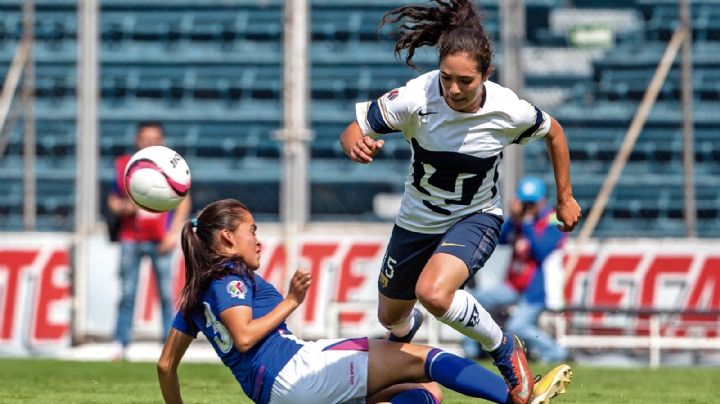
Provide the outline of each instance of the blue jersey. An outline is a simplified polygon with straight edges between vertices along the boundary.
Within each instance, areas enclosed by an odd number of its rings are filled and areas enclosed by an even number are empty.
[[[174,320],[173,327],[186,334],[195,337],[200,330],[213,346],[217,354],[225,365],[230,368],[246,395],[255,402],[268,403],[273,384],[277,375],[294,354],[302,347],[303,342],[292,335],[284,322],[244,354],[237,350],[229,333],[220,320],[220,313],[229,308],[236,306],[247,306],[252,308],[252,318],[256,319],[269,313],[284,299],[276,288],[258,276],[255,277],[255,288],[248,276],[228,275],[220,279],[214,280],[202,296],[203,312],[193,312],[189,317],[189,323],[179,311]]]

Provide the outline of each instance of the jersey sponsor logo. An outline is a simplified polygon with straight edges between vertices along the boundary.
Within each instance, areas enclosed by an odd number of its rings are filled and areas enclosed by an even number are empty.
[[[226,287],[227,292],[229,293],[231,297],[236,297],[240,299],[244,299],[247,293],[247,289],[245,285],[241,280],[235,280],[228,283]]]
[[[391,101],[395,99],[399,95],[399,91],[398,89],[394,89],[386,94],[385,97],[389,100]]]
[[[428,115],[436,114],[439,112],[435,111],[426,111],[424,112],[420,110],[420,111],[417,113],[419,117],[427,116]]]

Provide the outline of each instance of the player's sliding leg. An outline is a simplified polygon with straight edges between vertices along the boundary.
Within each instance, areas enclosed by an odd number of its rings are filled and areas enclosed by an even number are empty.
[[[562,364],[557,366],[537,380],[533,389],[531,401],[531,404],[548,404],[551,399],[566,392],[567,385],[572,381],[572,370],[570,366],[566,364]]]
[[[486,399],[492,402],[504,404],[511,401],[507,384],[497,375],[475,362],[435,348],[411,344],[401,344],[383,340],[369,340],[368,387],[368,397],[392,385],[414,381],[421,382],[434,381],[447,388],[467,396]]]

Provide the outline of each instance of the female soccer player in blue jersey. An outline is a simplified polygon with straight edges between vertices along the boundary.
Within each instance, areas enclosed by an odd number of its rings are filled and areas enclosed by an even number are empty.
[[[308,342],[298,339],[286,327],[285,320],[302,302],[312,281],[308,271],[297,271],[292,278],[288,293],[284,298],[277,290],[254,272],[259,266],[261,245],[256,236],[257,227],[251,214],[245,206],[236,200],[227,199],[211,203],[183,227],[181,244],[185,258],[186,283],[181,292],[180,306],[158,362],[158,376],[163,397],[167,403],[182,403],[177,367],[189,345],[199,332],[203,333],[222,361],[232,372],[247,396],[257,403],[317,403],[374,402],[390,400],[394,403],[438,403],[441,399],[441,391],[435,382],[460,393],[498,403],[505,403],[511,400],[508,388],[503,379],[474,362],[434,348],[379,339],[364,338],[323,340]],[[544,403],[557,394],[564,392],[565,384],[570,381],[570,367],[560,366],[544,376],[532,392],[533,403]]]
[[[517,96],[513,91],[490,81],[492,48],[472,0],[433,0],[434,4],[401,7],[385,14],[382,23],[396,23],[396,55],[407,50],[406,63],[414,68],[412,59],[417,48],[427,45],[438,47],[439,69],[422,75],[370,102],[356,104],[356,119],[341,133],[340,144],[353,161],[369,164],[385,143],[379,136],[400,131],[412,149],[412,166],[405,183],[405,191],[379,277],[379,321],[390,331],[389,340],[410,341],[420,325],[422,317],[414,305],[417,300],[439,320],[478,342],[489,352],[511,389],[515,403],[528,403],[533,383],[521,343],[516,337],[503,333],[498,325],[472,295],[461,289],[465,282],[482,267],[495,248],[503,220],[499,190],[499,171],[503,149],[510,144],[524,144],[532,139],[544,137],[554,172],[557,191],[557,217],[564,232],[573,231],[582,212],[573,196],[570,180],[568,147],[562,128],[554,118]]]

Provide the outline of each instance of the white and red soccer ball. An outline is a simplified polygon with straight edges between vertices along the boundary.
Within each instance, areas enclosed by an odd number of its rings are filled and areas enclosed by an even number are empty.
[[[140,150],[134,154],[126,166],[124,176],[124,183],[126,192],[132,201],[141,208],[153,212],[160,212],[172,210],[183,200],[188,193],[191,183],[191,176],[189,168],[185,160],[178,153],[171,149],[163,146],[151,146]]]

